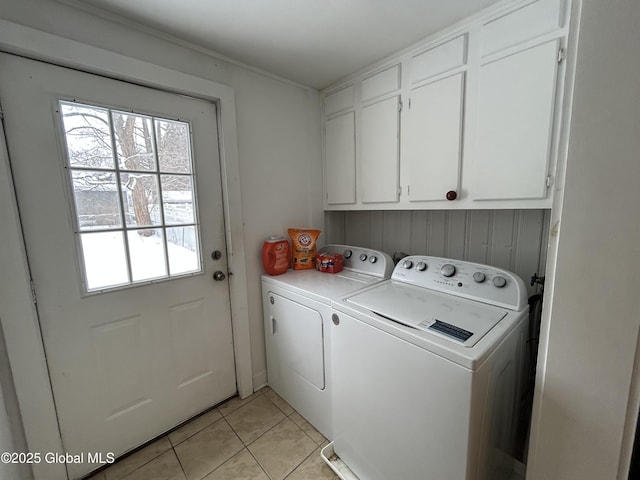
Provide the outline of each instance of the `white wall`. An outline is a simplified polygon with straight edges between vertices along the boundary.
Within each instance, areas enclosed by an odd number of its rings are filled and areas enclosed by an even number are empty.
[[[543,328],[547,341],[541,348],[527,480],[627,480],[628,451],[637,412],[637,370],[634,375],[640,324],[638,311],[640,258],[640,3],[635,0],[583,0],[565,189],[559,225],[552,224],[549,254],[548,285]]]
[[[286,233],[286,226],[308,226],[321,227],[323,223],[321,172],[321,157],[319,113],[320,109],[319,97],[316,91],[273,78],[255,71],[236,66],[154,36],[133,30],[129,27],[76,10],[50,0],[2,0],[0,18],[129,56],[231,86],[236,94],[238,145],[242,194],[245,243],[247,258],[248,291],[251,328],[252,361],[254,376],[258,385],[266,380],[266,370],[262,324],[259,276],[262,272],[259,255],[263,239],[271,233]]]
[[[530,295],[536,293],[536,288],[529,286],[530,277],[535,273],[543,275],[546,257],[549,217],[549,210],[532,209],[528,210],[490,210],[376,211],[326,212],[325,219],[327,242],[362,246],[382,250],[390,254],[400,251],[412,255],[430,255],[469,261],[492,265],[514,272],[523,279]]]
[[[260,276],[263,272],[261,260],[261,250],[264,239],[271,234],[287,235],[287,227],[299,226],[321,228],[324,220],[322,208],[322,183],[319,133],[320,129],[319,102],[317,93],[296,89],[275,80],[263,79],[261,88],[255,88],[255,79],[239,69],[233,69],[230,83],[237,91],[236,100],[240,165],[248,283],[251,325],[251,345],[254,373],[254,388],[266,385],[266,371]]]

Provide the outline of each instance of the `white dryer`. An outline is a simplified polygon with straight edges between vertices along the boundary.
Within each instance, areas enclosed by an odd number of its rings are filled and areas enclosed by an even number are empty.
[[[393,262],[389,255],[383,252],[359,247],[339,245],[328,245],[320,248],[319,253],[342,254],[344,258],[344,270],[334,274],[312,270],[290,271],[278,276],[262,275],[262,285],[268,383],[272,388],[327,438],[333,438],[331,346],[330,327],[332,310],[330,301],[389,278],[393,269]]]
[[[323,456],[341,478],[353,478],[352,473],[361,480],[498,480],[510,477],[524,361],[528,312],[525,286],[520,278],[505,270],[468,262],[424,256],[409,256],[396,266],[391,279],[345,297],[333,303],[332,341],[334,369],[334,442],[323,450]]]

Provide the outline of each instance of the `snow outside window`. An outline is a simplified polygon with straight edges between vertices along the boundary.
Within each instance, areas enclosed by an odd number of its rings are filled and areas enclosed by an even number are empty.
[[[84,271],[85,291],[92,292],[201,272],[202,268],[194,184],[195,186],[189,123],[67,101],[59,101],[71,188],[75,207],[76,233],[81,252],[81,264]]]

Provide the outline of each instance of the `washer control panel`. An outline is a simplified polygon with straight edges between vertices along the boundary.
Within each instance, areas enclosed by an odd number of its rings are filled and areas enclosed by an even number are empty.
[[[501,306],[518,311],[523,310],[527,305],[526,287],[520,277],[506,270],[486,265],[463,261],[429,256],[410,256],[402,259],[394,269],[391,280],[413,284],[417,286],[495,305]]]
[[[319,249],[318,253],[339,254],[343,255],[343,268],[362,273],[386,278],[390,276],[394,266],[392,258],[387,254],[381,251],[354,246],[338,245],[330,244]]]

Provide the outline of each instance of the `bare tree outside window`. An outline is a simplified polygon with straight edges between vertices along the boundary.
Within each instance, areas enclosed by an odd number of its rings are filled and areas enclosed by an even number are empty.
[[[189,125],[184,122],[63,101],[60,105],[67,155],[67,164],[70,174],[88,292],[135,282],[201,271],[196,211]]]

